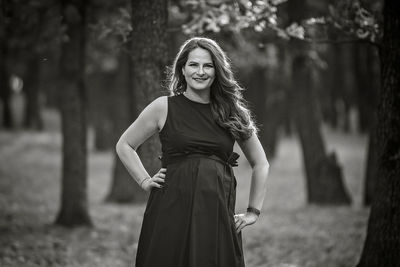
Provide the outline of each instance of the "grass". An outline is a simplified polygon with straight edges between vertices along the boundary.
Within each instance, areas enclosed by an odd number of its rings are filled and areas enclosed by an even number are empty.
[[[89,192],[90,212],[95,228],[66,229],[52,225],[59,207],[60,183],[60,157],[61,136],[55,131],[40,133],[28,132],[0,133],[0,261],[0,266],[40,266],[119,267],[134,266],[135,253],[145,204],[126,205],[105,204],[104,199],[111,181],[112,152],[101,153],[90,150],[89,163]],[[304,177],[302,169],[300,148],[295,138],[285,138],[280,141],[277,157],[272,161],[265,204],[260,218],[255,225],[245,228],[243,232],[244,249],[247,267],[265,266],[270,267],[355,266],[360,255],[365,237],[368,210],[361,205],[366,140],[365,136],[343,134],[324,129],[328,149],[336,151],[343,168],[346,185],[353,199],[352,207],[322,207],[306,204]],[[239,161],[240,165],[235,171],[238,181],[237,212],[244,211],[247,205],[250,173],[250,168],[242,156]]]

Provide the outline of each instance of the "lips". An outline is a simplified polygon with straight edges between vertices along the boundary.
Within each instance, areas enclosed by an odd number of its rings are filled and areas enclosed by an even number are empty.
[[[200,82],[202,82],[208,80],[208,78],[200,78],[196,77],[198,78],[193,78],[193,80]]]

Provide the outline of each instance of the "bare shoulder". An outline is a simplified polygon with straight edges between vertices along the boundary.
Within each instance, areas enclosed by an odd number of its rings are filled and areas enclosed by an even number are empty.
[[[168,97],[166,96],[162,96],[157,98],[148,106],[150,107],[151,105],[151,108],[156,115],[157,119],[157,124],[159,132],[163,127],[165,123],[168,111]]]
[[[157,98],[149,105],[152,105],[155,111],[162,112],[160,113],[165,113],[167,110],[168,101],[168,97],[166,96],[161,96]]]

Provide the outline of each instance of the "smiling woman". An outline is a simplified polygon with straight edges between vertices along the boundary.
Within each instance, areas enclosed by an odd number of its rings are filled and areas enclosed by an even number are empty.
[[[198,101],[202,102],[204,101],[208,103],[210,94],[210,88],[215,78],[215,71],[213,61],[211,55],[207,50],[200,48],[196,48],[189,54],[187,62],[182,70],[184,76],[187,84],[186,90],[184,94],[189,98],[195,98],[199,97]]]
[[[171,72],[169,89],[172,96],[158,98],[145,108],[138,118],[122,135],[117,144],[117,153],[132,176],[150,194],[145,212],[137,250],[136,267],[154,266],[175,267],[244,267],[244,260],[241,238],[241,230],[257,221],[264,200],[266,181],[269,165],[262,147],[258,139],[253,121],[240,93],[242,89],[234,78],[225,54],[215,41],[205,38],[192,38],[184,43],[175,59]],[[252,180],[249,201],[249,207],[246,213],[235,215],[236,181],[232,168],[236,163],[238,156],[233,150],[234,141],[237,141],[252,167]],[[135,150],[152,135],[159,134],[162,147],[162,167],[158,173],[151,178],[144,168]]]

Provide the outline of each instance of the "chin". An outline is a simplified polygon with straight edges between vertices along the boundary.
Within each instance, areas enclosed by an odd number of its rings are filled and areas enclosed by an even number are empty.
[[[210,87],[210,85],[189,85],[191,89],[195,91],[199,91],[208,90]]]
[[[204,86],[200,87],[192,87],[193,90],[198,91],[202,91],[207,90],[211,87],[209,86]]]

